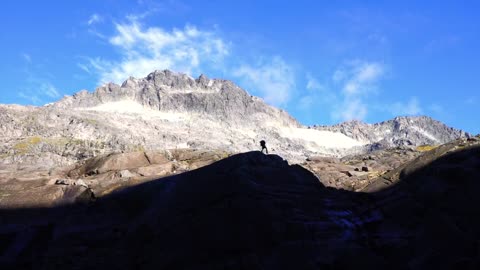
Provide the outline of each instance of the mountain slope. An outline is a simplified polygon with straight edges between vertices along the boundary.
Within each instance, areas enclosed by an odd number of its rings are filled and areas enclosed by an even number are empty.
[[[271,152],[280,154],[292,160],[300,161],[312,154],[341,155],[354,146],[359,146],[363,144],[340,133],[325,131],[315,131],[302,126],[293,118],[285,112],[266,104],[259,98],[252,96],[231,82],[223,80],[212,80],[203,75],[195,80],[185,75],[164,70],[153,72],[145,78],[139,79],[130,78],[121,85],[107,84],[90,93],[85,90],[43,107],[26,107],[11,105],[0,105],[0,128],[5,136],[1,138],[2,144],[0,150],[1,162],[6,163],[25,162],[34,163],[39,161],[50,164],[70,164],[78,160],[109,152],[184,148],[201,149],[220,149],[232,152],[240,152],[258,149],[260,140],[265,140]]]
[[[63,109],[82,108],[93,110],[98,106],[107,103],[122,101],[132,101],[152,110],[163,112],[187,113],[207,115],[219,121],[238,122],[261,122],[265,120],[278,122],[283,125],[300,127],[299,123],[285,112],[276,108],[269,106],[258,98],[250,95],[244,90],[227,80],[209,79],[204,74],[195,80],[187,75],[164,70],[152,72],[145,78],[137,79],[130,77],[121,86],[111,83],[100,87],[93,93],[84,90],[71,97],[66,97],[52,106]]]
[[[396,119],[392,122],[371,125],[353,122],[327,127],[308,128],[302,125],[283,110],[270,106],[229,81],[218,79],[210,79],[203,75],[196,79],[183,74],[164,70],[153,72],[143,79],[130,78],[121,85],[109,83],[98,88],[92,93],[84,90],[43,107],[0,105],[0,129],[3,135],[0,139],[0,164],[43,164],[47,166],[71,164],[79,160],[113,152],[122,152],[186,148],[213,150],[217,149],[235,153],[258,149],[260,140],[266,140],[271,153],[276,153],[294,162],[300,162],[311,156],[343,156],[403,144],[440,143],[466,135],[464,132],[450,129],[440,123],[430,119],[419,121],[414,118]]]
[[[328,131],[339,132],[357,140],[373,144],[379,144],[382,148],[413,145],[413,146],[426,145],[436,145],[443,144],[456,139],[471,136],[463,131],[449,127],[438,121],[426,116],[413,116],[411,117],[396,117],[393,119],[379,123],[371,124],[364,123],[360,121],[351,121],[331,126],[315,126],[314,129]]]

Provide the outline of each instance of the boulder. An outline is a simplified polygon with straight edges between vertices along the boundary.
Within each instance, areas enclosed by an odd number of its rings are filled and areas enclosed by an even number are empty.
[[[57,179],[54,184],[57,185],[67,185],[82,186],[86,188],[88,188],[88,185],[81,179],[73,180],[75,179]]]
[[[308,157],[307,161],[315,162],[328,163],[340,163],[340,160],[338,158],[332,157],[313,156],[312,156],[310,157]]]
[[[151,164],[163,164],[171,161],[171,153],[167,150],[165,151],[146,151],[145,154],[146,157],[150,163]]]
[[[74,182],[74,180],[70,179],[59,179],[55,181],[55,185],[72,185]]]
[[[95,195],[91,189],[84,186],[76,185],[72,185],[74,186],[68,186],[64,191],[63,196],[55,203],[59,205],[77,203],[87,203],[92,202],[96,199]]]
[[[146,166],[151,165],[147,158],[144,152],[132,152],[130,153],[112,154],[100,156],[91,159],[87,161],[82,165],[71,171],[67,174],[71,177],[86,175],[100,174],[111,171],[116,171],[128,169],[132,169]]]
[[[164,176],[172,173],[174,169],[174,165],[170,162],[171,163],[160,164],[156,164],[144,167],[139,167],[141,168],[136,169],[136,173],[140,174],[139,175],[148,177],[149,176]]]
[[[128,170],[122,170],[118,172],[119,177],[124,178],[128,178],[133,177],[136,175],[134,174]]]

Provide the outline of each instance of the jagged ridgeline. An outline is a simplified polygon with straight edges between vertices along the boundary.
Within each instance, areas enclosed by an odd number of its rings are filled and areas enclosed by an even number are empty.
[[[69,109],[73,108],[82,109],[92,108],[113,102],[129,101],[134,103],[129,105],[138,104],[155,111],[171,113],[180,113],[199,114],[212,117],[216,120],[237,123],[268,120],[278,122],[283,125],[300,127],[300,123],[283,111],[267,105],[258,98],[250,95],[230,81],[217,79],[210,79],[203,75],[196,79],[184,74],[174,73],[168,70],[151,72],[146,78],[138,79],[131,77],[124,82],[121,86],[111,83],[101,86],[93,93],[84,90],[70,97],[66,97],[52,106],[61,109]]]
[[[368,141],[376,147],[383,149],[391,147],[404,146],[437,145],[443,144],[459,138],[471,136],[463,131],[449,127],[442,123],[427,116],[407,117],[395,117],[394,119],[374,124],[369,124],[358,121],[351,121],[331,126],[315,126],[314,128],[318,130],[325,130],[335,132],[339,132],[359,141]]]
[[[217,149],[234,153],[259,149],[259,142],[264,138],[271,153],[278,154],[294,162],[301,161],[310,156],[341,156],[358,153],[380,148],[406,144],[416,145],[429,144],[439,144],[467,135],[461,131],[450,128],[441,123],[425,117],[398,118],[389,122],[371,125],[357,122],[348,122],[337,126],[312,128],[304,126],[283,110],[268,105],[260,98],[253,96],[230,81],[219,79],[210,79],[203,75],[195,79],[185,74],[164,70],[150,73],[147,77],[138,79],[130,77],[121,85],[110,83],[97,88],[93,93],[83,90],[71,96],[66,96],[60,101],[41,107],[10,105],[0,105],[0,125],[1,135],[0,164],[27,163],[50,165],[67,165],[79,160],[110,152],[173,149]]]

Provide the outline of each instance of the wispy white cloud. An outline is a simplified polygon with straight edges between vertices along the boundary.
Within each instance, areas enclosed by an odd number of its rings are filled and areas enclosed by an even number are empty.
[[[90,69],[87,65],[79,63],[77,63],[77,66],[81,69],[87,73],[91,74],[89,73],[91,73]]]
[[[388,109],[392,114],[396,116],[403,115],[418,115],[424,112],[417,97],[411,97],[409,101],[405,103],[403,102],[397,102],[390,105]]]
[[[97,30],[98,29],[91,28],[89,30],[88,28],[88,33],[89,33],[103,40],[108,40],[108,37]]]
[[[24,69],[23,71],[24,75],[24,79],[18,84],[19,88],[17,91],[19,97],[25,100],[34,105],[40,105],[46,101],[51,101],[52,99],[56,99],[61,96],[58,89],[51,83],[52,78],[53,78],[51,74],[45,72],[42,68],[38,68],[37,65],[32,65],[32,60],[29,54],[23,53],[21,55],[25,60]]]
[[[79,63],[78,67],[87,73],[98,76],[100,84],[111,82],[119,83],[131,76],[142,77],[155,70],[168,69],[194,75],[215,70],[228,73],[239,79],[242,86],[252,93],[261,97],[270,104],[280,106],[285,105],[290,99],[295,86],[295,79],[293,69],[285,60],[280,57],[259,56],[260,60],[253,64],[237,64],[244,62],[241,55],[230,55],[231,44],[222,37],[216,26],[211,29],[201,29],[192,25],[187,25],[183,28],[166,29],[161,27],[144,25],[141,20],[153,12],[163,12],[164,6],[156,6],[153,10],[144,13],[127,15],[124,23],[114,23],[114,34],[101,38],[107,41],[119,55],[118,59],[108,59],[100,57],[87,58],[87,62]],[[312,81],[310,88],[320,88],[319,84]]]
[[[39,89],[43,94],[52,98],[56,98],[60,97],[60,95],[58,91],[55,86],[54,86],[49,82],[43,82],[39,85]]]
[[[277,56],[267,61],[261,61],[255,65],[249,65],[245,64],[240,66],[233,71],[233,75],[240,78],[245,86],[262,96],[265,100],[267,102],[273,105],[279,106],[286,105],[290,98],[295,88],[295,78],[293,68],[289,65],[280,57]]]
[[[309,92],[307,95],[302,96],[300,104],[301,108],[308,108],[313,107],[312,104],[322,104],[322,108],[330,108],[330,115],[333,121],[365,120],[368,115],[369,110],[372,106],[370,98],[378,93],[378,87],[380,82],[384,77],[386,73],[386,69],[385,65],[379,62],[360,60],[355,60],[347,62],[335,70],[331,77],[331,84],[321,84],[311,74],[307,73],[306,78],[306,87]],[[335,89],[338,91],[331,91]]]
[[[307,91],[301,92],[297,105],[301,109],[307,114],[312,116],[319,113],[319,110],[324,110],[334,104],[338,103],[338,98],[335,94],[328,86],[326,83],[320,83],[318,79],[311,74],[313,73],[307,72],[305,78],[305,87]]]
[[[101,23],[104,21],[104,17],[96,13],[93,13],[89,18],[87,22],[88,28],[88,33],[89,33],[103,40],[109,39],[97,29],[96,25]]]
[[[152,6],[146,11],[142,13],[134,13],[126,15],[126,18],[130,21],[139,21],[148,17],[160,11],[161,9],[157,6]]]
[[[338,119],[346,121],[351,120],[364,120],[368,113],[368,107],[366,103],[362,99],[358,99],[347,97],[341,103],[337,105],[337,109],[332,112],[333,119]]]
[[[307,72],[306,78],[307,82],[306,86],[307,90],[312,90],[310,91],[317,90],[323,90],[324,88],[324,87],[317,79],[312,76],[312,74],[308,73]]]
[[[342,120],[346,121],[355,119],[358,120],[364,120],[368,113],[368,99],[371,94],[375,94],[380,80],[385,76],[385,67],[382,63],[357,60],[354,60],[339,68],[333,73],[332,79],[334,83],[340,89],[338,103],[334,106],[335,108],[332,112],[332,117],[336,120]]]
[[[384,74],[384,67],[381,63],[375,62],[369,62],[357,60],[350,62],[347,66],[342,68],[334,73],[334,80],[342,84],[343,84],[342,90],[345,96],[349,97],[353,95],[365,95],[374,90],[378,81]]]
[[[31,63],[32,61],[30,54],[26,53],[22,53],[21,56],[24,61],[28,63]]]
[[[298,106],[303,110],[307,111],[311,110],[313,105],[314,105],[316,98],[314,95],[307,95],[305,96],[304,96],[299,99]]]
[[[90,58],[88,69],[96,71],[99,75],[100,83],[113,82],[119,83],[131,76],[140,77],[146,75],[154,70],[161,69],[170,69],[180,71],[187,73],[197,73],[201,72],[200,67],[204,68],[207,66],[213,68],[220,66],[225,56],[229,55],[229,45],[214,31],[203,31],[194,26],[187,25],[182,29],[174,29],[168,30],[158,27],[144,27],[140,22],[135,19],[131,19],[126,23],[115,24],[116,33],[109,38],[109,43],[119,51],[120,55],[120,60],[116,61],[112,61],[101,58]]]
[[[27,100],[33,104],[34,105],[40,105],[42,102],[42,100],[36,95],[27,90],[28,91],[22,91],[18,92],[18,96],[23,99]]]
[[[98,14],[94,13],[96,14],[92,14],[89,18],[87,22],[87,23],[89,26],[92,25],[99,23],[103,21],[103,17]]]
[[[142,13],[129,14],[126,18],[142,19],[155,13],[170,14],[183,14],[191,10],[191,7],[182,1],[176,0],[165,0],[161,1],[153,0],[142,0],[136,2],[143,8],[148,10]]]
[[[18,93],[18,97],[29,101],[34,105],[42,105],[42,103],[46,103],[47,101],[56,100],[61,96],[58,89],[51,83],[47,79],[35,77],[37,75],[31,74],[27,79],[25,84],[23,85],[21,90]]]

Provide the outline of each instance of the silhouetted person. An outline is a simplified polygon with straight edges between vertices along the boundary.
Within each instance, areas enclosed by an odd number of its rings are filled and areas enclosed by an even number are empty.
[[[264,148],[266,152],[266,154],[268,154],[268,150],[266,146],[266,143],[263,139],[262,141],[261,139],[260,144],[262,148],[261,151],[263,153]]]

